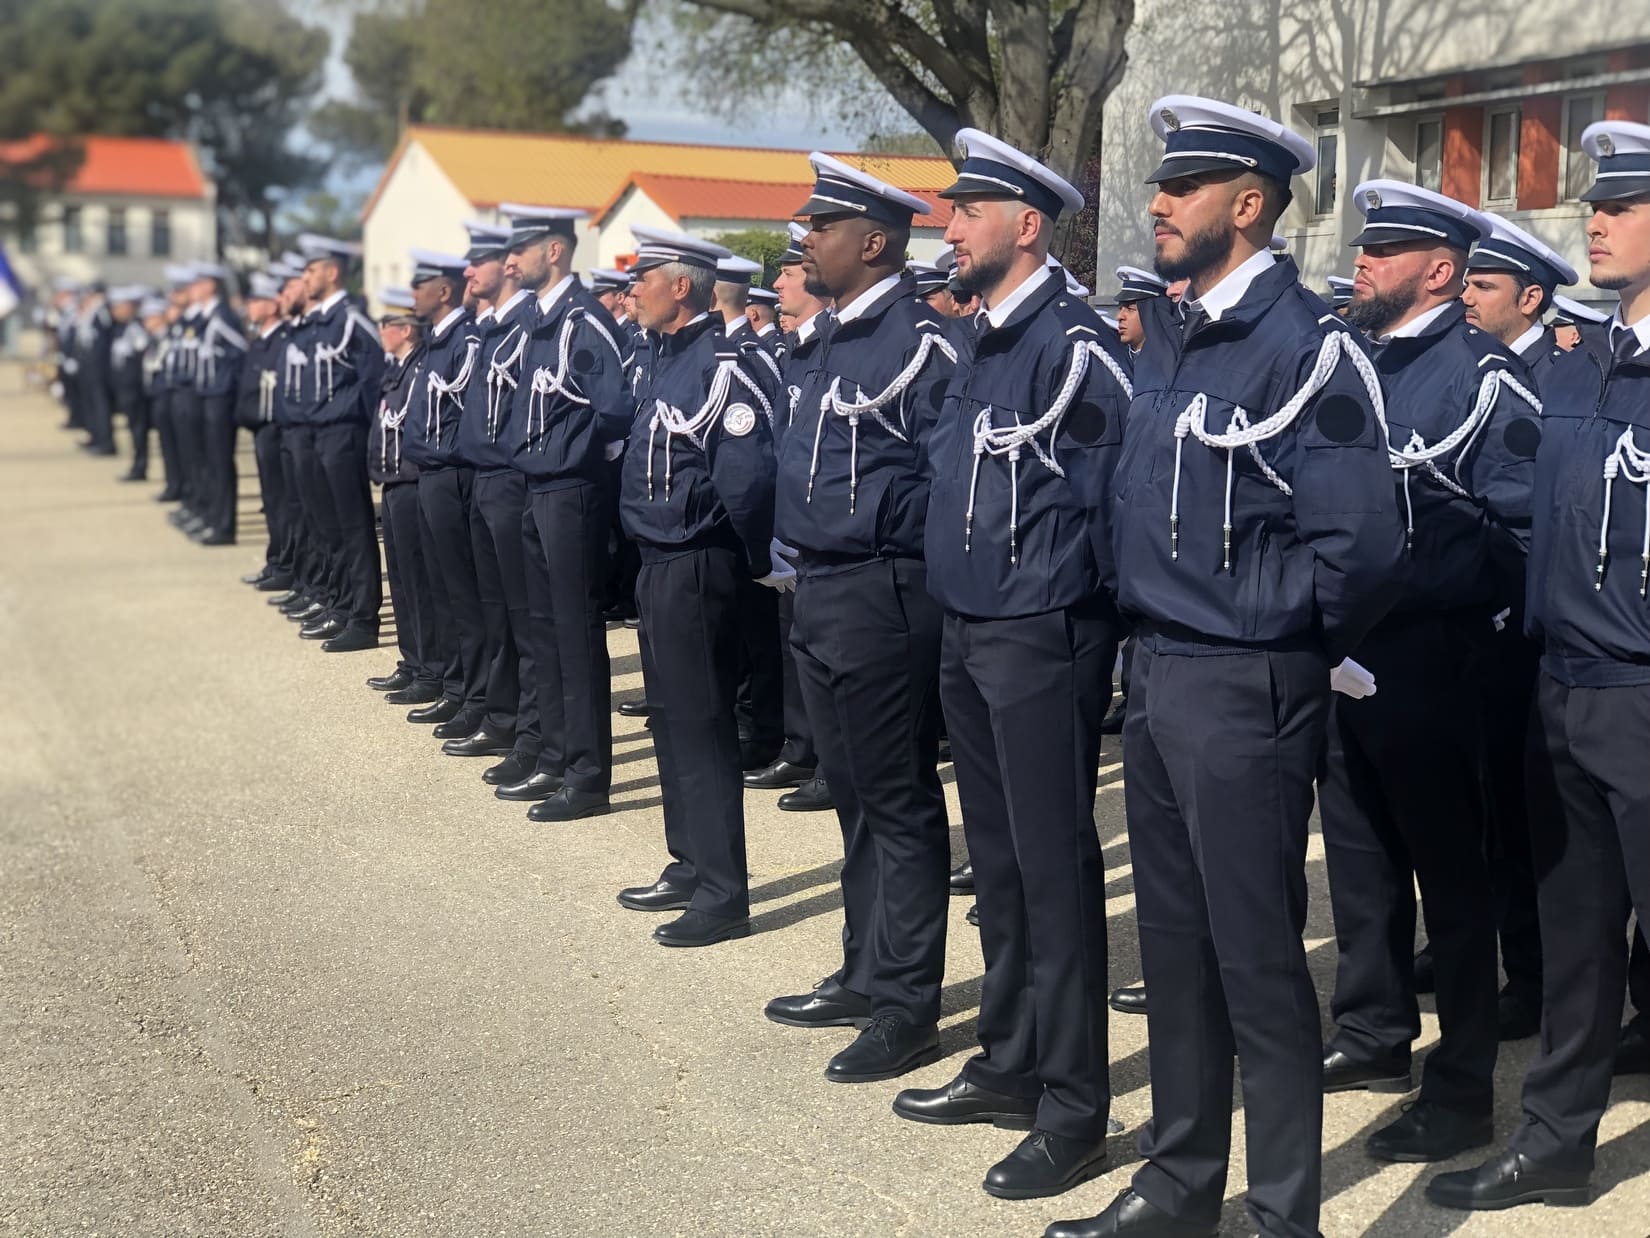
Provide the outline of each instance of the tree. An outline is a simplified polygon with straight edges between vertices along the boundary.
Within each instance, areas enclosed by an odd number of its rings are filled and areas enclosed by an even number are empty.
[[[612,74],[630,53],[634,0],[623,8],[598,0],[407,0],[391,8],[361,11],[355,16],[344,56],[362,102],[332,102],[319,109],[312,126],[320,136],[343,149],[378,158],[388,154],[406,123],[430,123],[542,132],[590,132],[619,137],[624,125],[602,114],[575,122],[569,119],[595,85]]]
[[[754,228],[712,235],[707,239],[730,250],[736,255],[761,263],[763,267],[759,282],[767,286],[778,274],[780,261],[789,246],[789,237],[787,233],[766,229]]]
[[[199,144],[206,170],[217,183],[219,204],[230,239],[269,239],[276,190],[314,182],[324,165],[289,148],[287,140],[319,86],[330,39],[323,30],[308,26],[266,0],[153,0],[0,0],[0,24],[7,32],[8,71],[0,81],[0,137],[42,133],[66,140],[89,134],[183,138]]]
[[[1091,194],[1097,179],[1097,159],[1103,102],[1121,79],[1128,57],[1123,42],[1134,18],[1134,0],[785,0],[688,0],[702,10],[738,17],[746,28],[735,36],[771,39],[795,36],[790,46],[806,52],[822,43],[848,47],[899,106],[948,152],[960,127],[980,128],[1045,161],[1054,170]],[[1062,229],[1077,243],[1063,247],[1068,266],[1091,283],[1093,230],[1067,218]]]

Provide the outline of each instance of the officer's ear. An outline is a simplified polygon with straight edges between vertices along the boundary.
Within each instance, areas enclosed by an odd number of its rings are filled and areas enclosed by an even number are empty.
[[[871,224],[862,235],[861,261],[867,265],[874,265],[889,247],[889,233],[879,226]]]
[[[1430,253],[1423,274],[1425,290],[1431,293],[1439,295],[1458,296],[1464,287],[1465,252],[1441,246]]]
[[[1547,297],[1540,285],[1532,283],[1523,287],[1517,297],[1516,307],[1522,316],[1532,318],[1544,312]]]

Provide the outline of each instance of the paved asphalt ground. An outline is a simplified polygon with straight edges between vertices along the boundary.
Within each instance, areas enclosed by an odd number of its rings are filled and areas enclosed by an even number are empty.
[[[115,485],[118,462],[76,452],[57,409],[0,373],[0,1236],[361,1237],[1038,1235],[1050,1219],[1096,1212],[1127,1182],[1150,1101],[1143,1019],[1114,1016],[1110,1043],[1116,1114],[1126,1125],[1106,1177],[1053,1202],[1005,1203],[984,1195],[978,1180],[1017,1136],[987,1128],[927,1128],[895,1119],[888,1105],[902,1083],[833,1086],[820,1071],[850,1032],[783,1029],[760,1015],[769,996],[806,988],[834,967],[840,911],[834,817],[778,813],[771,792],[746,799],[756,930],[751,939],[700,951],[668,951],[649,941],[652,920],[614,903],[620,886],[653,880],[662,862],[660,803],[646,730],[618,719],[614,815],[568,827],[539,827],[486,792],[479,762],[450,758],[361,682],[392,667],[393,651],[324,657],[236,578],[257,564],[260,527],[249,454],[242,459],[243,547],[203,550],[171,530],[150,485]],[[1326,1234],[1643,1236],[1650,1231],[1650,1078],[1619,1083],[1601,1135],[1598,1202],[1585,1211],[1528,1209],[1492,1217],[1438,1212],[1421,1198],[1428,1168],[1377,1166],[1360,1151],[1363,1135],[1396,1115],[1402,1097],[1333,1096],[1326,1107]],[[1117,748],[1109,740],[1097,819],[1107,858],[1113,982],[1135,982],[1139,970]],[[982,964],[964,900],[952,900],[942,1061],[908,1081],[935,1086],[953,1075],[972,1043]],[[1313,840],[1310,948],[1325,996],[1334,955],[1320,847]],[[1511,1130],[1528,1041],[1503,1053],[1497,1138]],[[617,701],[642,689],[634,635],[611,631]],[[1224,1234],[1248,1233],[1242,1207],[1241,1112]]]

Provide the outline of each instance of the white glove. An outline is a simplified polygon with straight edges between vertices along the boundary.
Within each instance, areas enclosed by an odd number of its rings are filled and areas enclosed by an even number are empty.
[[[793,561],[798,560],[800,556],[800,550],[774,538],[771,543],[771,553],[775,553],[785,559]]]
[[[756,579],[756,583],[784,592],[792,592],[796,589],[797,572],[784,555],[785,550],[793,556],[800,553],[775,539],[770,542],[770,574]]]
[[[1376,682],[1374,676],[1366,669],[1348,657],[1330,671],[1330,682],[1332,690],[1358,700],[1376,693]]]
[[[1511,612],[1510,607],[1504,608],[1492,617],[1492,622],[1495,632],[1503,631],[1510,616]]]

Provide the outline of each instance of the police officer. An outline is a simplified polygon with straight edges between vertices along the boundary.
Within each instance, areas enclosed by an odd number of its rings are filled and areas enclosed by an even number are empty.
[[[193,293],[199,310],[195,376],[199,424],[197,442],[201,498],[198,509],[203,528],[197,539],[204,545],[234,545],[237,522],[238,476],[235,461],[235,403],[247,342],[226,295],[227,268],[215,263],[196,264]]]
[[[1326,278],[1329,292],[1329,303],[1333,311],[1339,316],[1344,318],[1353,298],[1354,280],[1350,277],[1333,275]]]
[[[734,711],[738,671],[737,593],[742,574],[776,589],[794,581],[794,571],[777,558],[772,536],[774,468],[770,425],[759,406],[761,388],[738,349],[725,341],[719,318],[711,314],[717,262],[728,250],[681,233],[638,227],[634,315],[655,341],[642,383],[624,465],[621,507],[624,524],[643,556],[636,594],[641,614],[640,645],[659,770],[667,846],[673,859],[654,884],[621,890],[620,904],[639,911],[681,910],[679,919],[657,926],[653,936],[662,946],[701,947],[750,934],[739,746]]]
[[[384,354],[374,325],[350,300],[344,284],[360,247],[307,233],[299,242],[307,260],[303,273],[308,309],[289,343],[283,373],[294,361],[296,416],[307,429],[304,506],[315,511],[315,525],[331,567],[323,611],[311,615],[299,632],[306,639],[321,640],[324,652],[344,652],[377,646],[382,593],[377,533],[366,462],[367,426],[379,394]]]
[[[919,300],[904,262],[913,217],[930,213],[928,203],[827,155],[813,154],[814,192],[797,213],[811,224],[801,243],[808,289],[835,302],[818,355],[806,372],[780,445],[776,519],[779,540],[798,551],[799,577],[791,640],[809,720],[843,833],[844,955],[842,968],[809,993],[774,998],[765,1011],[775,1021],[799,1027],[865,1025],[859,1036],[829,1061],[825,1076],[836,1082],[867,1082],[895,1077],[939,1058],[937,1023],[944,959],[949,842],[945,803],[937,772],[940,609],[929,592],[922,550],[928,486],[920,460],[957,355],[941,319]]]
[[[949,1086],[903,1091],[893,1103],[896,1114],[926,1122],[982,1122],[1028,1126],[1032,1132],[985,1176],[985,1191],[1008,1199],[1055,1195],[1103,1171],[1110,1096],[1107,1080],[1105,878],[1093,816],[1102,723],[1119,631],[1110,586],[1111,479],[1131,391],[1124,348],[1045,260],[1058,216],[1083,208],[1082,194],[1036,160],[980,131],[964,128],[955,139],[962,158],[956,183],[940,193],[955,203],[946,232],[964,280],[982,295],[969,364],[955,373],[925,452],[931,484],[924,541],[929,590],[945,608],[939,682],[975,881],[985,965],[976,1054]]]
[[[159,410],[165,399],[165,371],[168,343],[166,336],[169,325],[168,318],[170,306],[166,297],[158,295],[144,297],[139,307],[138,318],[144,328],[145,344],[140,363],[140,390],[137,398],[144,423],[141,438],[134,427],[134,472],[138,467],[137,450],[143,450],[144,476],[136,480],[146,479],[149,427],[156,425]]]
[[[367,686],[399,704],[431,703],[441,698],[442,677],[448,660],[446,635],[438,628],[429,570],[423,556],[422,525],[417,492],[417,467],[402,449],[404,436],[417,429],[412,417],[412,390],[417,371],[415,356],[423,341],[426,325],[413,311],[412,289],[393,287],[381,290],[377,297],[385,310],[377,322],[386,358],[378,407],[369,425],[367,462],[370,478],[380,485],[380,511],[385,564],[400,656],[391,675],[370,677]]]
[[[101,281],[93,281],[82,296],[76,322],[73,352],[81,425],[89,437],[79,445],[93,455],[106,456],[117,454],[113,439],[110,349],[114,332],[105,286]]]
[[[425,340],[417,355],[410,397],[409,426],[402,429],[402,450],[420,470],[417,483],[425,560],[430,570],[439,628],[453,633],[441,700],[408,713],[409,722],[435,725],[434,735],[443,741],[466,739],[493,719],[488,711],[487,686],[492,656],[476,571],[471,530],[474,469],[464,462],[457,444],[466,391],[480,372],[481,339],[473,315],[465,305],[465,257],[424,249],[410,250],[415,314],[426,324]]]
[[[635,623],[635,584],[640,562],[635,546],[623,533],[618,504],[623,463],[621,458],[610,461],[607,488],[609,502],[608,551],[603,614],[605,620]],[[628,391],[640,330],[628,313],[629,274],[614,268],[594,268],[586,273],[591,292],[612,317],[618,330]]]
[[[290,619],[311,618],[325,610],[324,598],[330,595],[329,576],[332,560],[322,538],[310,480],[314,466],[314,432],[301,416],[302,375],[307,359],[297,345],[309,305],[304,262],[290,264],[284,259],[273,269],[285,277],[277,307],[286,324],[285,340],[280,351],[274,410],[279,439],[287,527],[292,548],[293,584],[288,593],[275,596],[269,602]]]
[[[1293,260],[1275,261],[1267,246],[1275,222],[1291,200],[1290,179],[1314,166],[1312,144],[1278,123],[1233,104],[1173,95],[1152,104],[1149,121],[1166,146],[1150,205],[1159,275],[1190,282],[1178,313],[1167,299],[1153,300],[1116,475],[1113,533],[1120,601],[1138,640],[1124,741],[1130,767],[1125,792],[1148,1008],[1153,1117],[1138,1141],[1145,1160],[1129,1188],[1095,1219],[1051,1225],[1048,1238],[1109,1234],[1210,1235],[1216,1233],[1227,1178],[1234,1051],[1241,1068],[1246,1124],[1249,1223],[1263,1235],[1315,1236],[1321,1196],[1322,1084],[1317,1003],[1301,942],[1306,910],[1305,848],[1333,668],[1378,618],[1403,570],[1403,534],[1378,415],[1380,391],[1351,335],[1320,318],[1321,301],[1300,286]]]
[[[153,381],[152,415],[160,448],[164,473],[164,487],[156,499],[159,503],[181,502],[183,494],[183,469],[174,414],[175,394],[183,381],[181,370],[184,313],[188,299],[187,289],[192,277],[192,269],[182,264],[168,264],[162,269],[166,282],[168,304],[160,354],[161,365]]]
[[[1498,1032],[1502,1041],[1532,1036],[1539,1030],[1542,972],[1539,923],[1524,790],[1525,740],[1538,670],[1539,648],[1524,635],[1523,589],[1508,599],[1509,614],[1496,619],[1481,689],[1487,746],[1486,785],[1491,873],[1495,891],[1502,965],[1507,977],[1498,1001]],[[1537,395],[1546,372],[1563,351],[1542,321],[1557,287],[1577,282],[1575,268],[1543,242],[1499,216],[1485,212],[1493,233],[1469,255],[1463,301],[1467,322],[1494,337],[1522,363],[1521,378]]]
[[[774,290],[758,285],[749,288],[746,316],[753,331],[777,361],[783,362],[784,336],[777,326],[778,296]]]
[[[1332,1034],[1324,1056],[1325,1090],[1408,1091],[1411,1041],[1421,1032],[1411,966],[1415,916],[1414,885],[1419,882],[1435,963],[1441,1041],[1427,1058],[1418,1101],[1366,1140],[1368,1154],[1386,1161],[1438,1160],[1489,1142],[1497,1045],[1494,901],[1485,849],[1483,678],[1496,616],[1521,589],[1539,405],[1497,339],[1466,324],[1460,296],[1468,250],[1491,232],[1488,219],[1452,199],[1396,180],[1359,184],[1353,199],[1365,216],[1348,323],[1368,334],[1384,387],[1398,498],[1408,526],[1408,578],[1390,610],[1352,651],[1382,690],[1366,697],[1339,696],[1332,707],[1319,799],[1338,949]]]
[[[1427,1185],[1428,1199],[1451,1208],[1497,1209],[1525,1203],[1586,1204],[1600,1123],[1607,1104],[1627,967],[1628,916],[1650,917],[1650,770],[1643,757],[1650,734],[1650,554],[1643,548],[1650,502],[1650,439],[1644,428],[1650,382],[1650,125],[1604,120],[1583,130],[1581,148],[1597,165],[1596,181],[1581,197],[1594,208],[1586,227],[1591,281],[1622,297],[1602,343],[1587,342],[1556,360],[1544,379],[1527,596],[1527,629],[1543,650],[1529,739],[1527,784],[1545,967],[1541,1038],[1523,1087],[1523,1118],[1504,1151],[1476,1169],[1440,1174]]]
[[[508,327],[500,318],[506,300],[513,315],[525,315],[529,298],[515,295],[520,288],[506,277],[504,265],[510,228],[472,219],[464,224],[468,237],[464,272],[464,305],[474,316],[474,330],[479,346],[461,397],[462,411],[457,420],[454,457],[472,472],[469,521],[470,550],[488,651],[483,720],[470,735],[444,741],[443,753],[460,757],[519,756],[530,765],[537,760],[540,744],[533,657],[526,647],[530,636],[522,555],[523,486],[511,466],[508,447],[493,442],[506,395],[488,383],[488,362]]]
[[[795,591],[781,591],[778,595],[778,622],[781,663],[784,742],[776,759],[765,768],[745,772],[744,784],[752,789],[784,789],[776,804],[783,811],[825,811],[833,807],[828,785],[820,772],[790,639],[794,618]],[[807,290],[801,241],[807,229],[794,222],[789,225],[789,245],[781,257],[775,287],[779,311],[794,323],[780,352],[786,390],[775,410],[775,435],[778,442],[789,428],[803,381],[819,356],[821,332],[830,301]]]
[[[280,459],[279,427],[275,420],[275,404],[287,330],[278,306],[283,281],[265,270],[250,276],[245,307],[247,344],[238,382],[235,410],[235,424],[251,434],[267,537],[264,563],[257,573],[242,579],[262,591],[277,591],[291,587],[290,542],[285,526],[287,505]]]
[[[150,342],[139,307],[148,296],[148,290],[138,286],[125,286],[111,291],[109,300],[113,326],[110,348],[111,389],[114,409],[125,417],[132,440],[133,452],[131,468],[118,479],[126,482],[146,480],[149,430],[148,398],[144,389],[143,359]]]
[[[534,299],[532,329],[523,344],[510,431],[513,466],[524,476],[530,520],[525,524],[526,551],[543,563],[549,586],[541,638],[541,724],[550,756],[548,774],[562,783],[528,811],[529,819],[544,822],[568,821],[609,813],[612,770],[611,676],[603,613],[610,514],[611,462],[621,457],[633,405],[626,390],[620,329],[571,270],[576,228],[585,213],[576,209],[507,205],[501,208],[512,224],[507,265]]]
[[[935,311],[950,317],[953,303],[949,288],[949,275],[947,271],[928,264],[912,262],[907,264],[907,271],[915,281],[918,298]]]
[[[1555,343],[1566,351],[1572,350],[1586,337],[1595,341],[1604,334],[1603,329],[1611,320],[1611,315],[1562,295],[1555,295],[1553,299],[1555,311],[1552,323],[1555,334]]]
[[[1138,355],[1144,341],[1144,320],[1140,310],[1141,303],[1165,294],[1167,283],[1151,272],[1132,266],[1119,266],[1114,273],[1120,285],[1116,295],[1118,332],[1120,340],[1129,351],[1132,357]]]
[[[180,468],[181,494],[180,507],[169,517],[187,536],[196,537],[206,531],[205,510],[207,499],[205,469],[204,425],[199,384],[199,358],[201,337],[206,325],[204,319],[205,299],[210,296],[211,282],[198,279],[198,264],[189,264],[182,292],[183,308],[177,345],[171,410]]]

